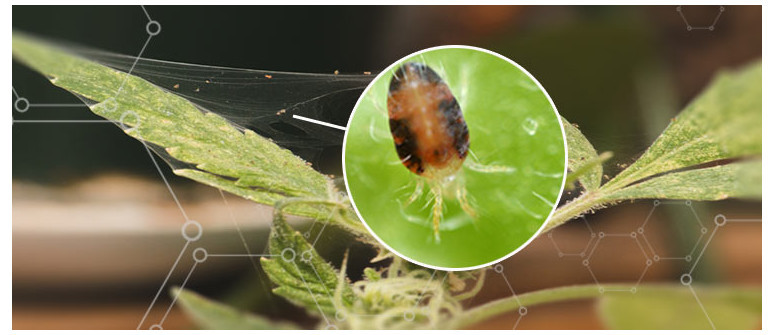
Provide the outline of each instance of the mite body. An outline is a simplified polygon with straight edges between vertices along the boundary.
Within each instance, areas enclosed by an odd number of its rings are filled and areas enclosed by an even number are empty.
[[[403,65],[396,70],[390,83],[387,102],[390,127],[398,157],[407,169],[424,178],[419,181],[408,203],[415,201],[422,193],[424,181],[428,183],[433,197],[433,225],[435,238],[439,241],[439,226],[443,210],[443,198],[445,194],[454,194],[464,211],[473,217],[475,213],[466,198],[466,191],[461,179],[457,174],[467,157],[469,148],[469,131],[459,104],[446,83],[435,71],[426,65],[412,62]]]
[[[391,130],[397,152],[403,164],[410,170],[418,175],[434,179],[447,177],[458,170],[468,154],[469,142],[468,128],[459,104],[447,85],[436,72],[426,65],[417,63],[406,63],[396,71],[390,83],[387,103]]]

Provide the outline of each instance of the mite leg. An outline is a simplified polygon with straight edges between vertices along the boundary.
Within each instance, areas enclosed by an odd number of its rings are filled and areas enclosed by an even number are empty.
[[[460,204],[463,211],[467,213],[470,217],[475,218],[477,215],[475,210],[471,204],[469,203],[467,191],[463,185],[459,185],[456,190],[456,195],[457,199]]]
[[[469,169],[477,172],[484,173],[510,173],[516,171],[516,169],[512,167],[507,166],[493,165],[489,165],[481,164],[476,156],[473,152],[469,150],[469,153],[472,159],[469,159],[464,162],[464,166]]]
[[[405,207],[408,206],[416,201],[422,194],[424,183],[418,180],[416,182],[414,191],[404,204]]]
[[[433,211],[433,222],[434,236],[437,243],[440,242],[439,226],[442,219],[443,211],[443,189],[439,186],[434,186],[432,190],[434,200]]]

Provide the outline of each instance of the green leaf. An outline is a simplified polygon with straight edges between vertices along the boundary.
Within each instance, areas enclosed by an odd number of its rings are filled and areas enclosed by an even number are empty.
[[[188,290],[178,288],[174,288],[170,291],[172,296],[177,296],[177,300],[180,306],[183,310],[200,328],[212,330],[236,330],[243,329],[260,330],[283,329],[285,330],[300,329],[292,323],[273,321],[257,315],[239,311],[231,307],[209,299]]]
[[[564,118],[562,118],[566,138],[568,153],[568,170],[573,172],[566,177],[566,188],[572,187],[573,183],[578,180],[582,187],[588,191],[596,190],[601,184],[603,172],[602,166],[602,162],[611,157],[609,153],[604,153],[604,155],[598,156],[597,151],[577,127],[569,122]]]
[[[760,289],[732,287],[712,287],[692,286],[697,295],[696,299],[688,286],[661,286],[651,285],[639,287],[637,293],[607,294],[601,298],[599,308],[602,318],[607,326],[614,329],[712,329],[755,329],[761,326],[762,298]]]
[[[743,198],[761,198],[762,188],[762,161],[749,161],[667,174],[636,184],[606,195],[604,199],[615,200],[652,198],[663,199],[714,200],[722,200],[730,197]]]
[[[263,204],[273,205],[276,201],[289,197],[308,197],[327,198],[333,186],[330,179],[314,170],[304,161],[289,151],[249,130],[240,131],[223,118],[213,113],[201,111],[189,101],[166,91],[142,79],[73,55],[48,43],[20,33],[13,32],[13,57],[49,78],[53,84],[65,89],[87,101],[96,102],[89,106],[94,113],[124,126],[127,134],[140,140],[162,148],[156,152],[172,163],[175,173],[227,191]],[[319,218],[327,213],[325,207],[300,205],[290,209],[291,213]]]
[[[762,147],[761,121],[762,117],[762,69],[760,61],[736,71],[720,73],[705,90],[686,107],[665,130],[654,143],[638,160],[608,183],[614,188],[623,186],[657,174],[719,160],[748,156],[760,155]]]
[[[270,236],[269,250],[273,257],[261,259],[261,264],[269,277],[277,286],[273,292],[306,309],[312,314],[320,315],[324,317],[332,317],[337,311],[337,304],[351,306],[355,298],[354,294],[348,282],[340,286],[342,301],[335,301],[334,296],[340,281],[336,269],[323,259],[301,234],[288,225],[282,216],[282,206],[275,211],[272,229]]]
[[[728,197],[761,198],[761,164],[757,167],[748,163],[729,167],[701,168],[695,171],[687,170],[701,165],[728,159],[752,158],[761,155],[762,143],[761,129],[762,109],[761,63],[757,62],[734,72],[723,72],[682,112],[671,123],[648,150],[635,163],[598,189],[584,194],[558,208],[552,216],[542,232],[546,232],[582,214],[627,199],[652,198],[669,198],[707,200],[720,200]]]
[[[598,311],[602,319],[609,328],[618,329],[707,329],[712,327],[697,301],[700,300],[717,329],[752,329],[761,324],[761,289],[735,286],[713,286],[691,285],[698,295],[697,300],[693,295],[689,287],[678,284],[651,284],[638,286],[635,294],[631,293],[632,284],[589,284],[550,288],[521,294],[516,297],[511,296],[491,301],[467,310],[452,321],[452,327],[460,329],[471,327],[499,315],[515,315],[521,307],[530,307],[543,304],[581,299],[594,299],[599,298]],[[601,295],[600,289],[607,291]]]

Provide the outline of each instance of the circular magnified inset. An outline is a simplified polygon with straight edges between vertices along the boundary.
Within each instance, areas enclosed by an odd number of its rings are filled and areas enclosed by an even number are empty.
[[[491,265],[515,253],[536,237],[559,201],[565,178],[567,152],[561,120],[549,96],[535,78],[513,61],[487,50],[464,46],[445,46],[423,50],[403,58],[386,69],[368,86],[358,101],[348,123],[343,150],[343,161],[346,185],[357,213],[373,235],[391,251],[416,264],[443,270],[467,270]]]

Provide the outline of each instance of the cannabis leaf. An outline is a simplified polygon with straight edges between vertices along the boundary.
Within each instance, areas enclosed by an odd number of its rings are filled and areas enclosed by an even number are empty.
[[[722,200],[729,197],[748,198],[761,198],[761,180],[762,164],[760,160],[741,162],[701,169],[691,170],[673,173],[657,177],[611,193],[604,196],[605,199],[613,200],[650,198],[669,199],[712,200]]]
[[[749,65],[737,71],[725,71],[718,74],[708,87],[681,112],[641,157],[609,182],[610,187],[623,186],[660,173],[724,159],[760,155],[762,147],[761,119],[762,115],[762,69],[761,62]]]
[[[638,160],[601,187],[587,192],[560,207],[550,219],[543,232],[548,231],[583,213],[625,200],[651,198],[709,200],[719,200],[731,197],[754,198],[761,196],[761,141],[762,91],[761,62],[756,62],[736,71],[721,72],[707,88],[676,117],[655,142]],[[580,134],[574,134],[574,130],[566,126],[566,132],[578,143]],[[594,152],[590,145],[585,151],[588,156]],[[727,163],[729,159],[745,160],[741,162]],[[586,182],[594,184],[592,177],[587,177],[591,180]]]
[[[254,329],[258,330],[277,329],[282,329],[289,330],[299,328],[291,323],[269,320],[261,316],[237,310],[232,307],[223,304],[206,298],[189,290],[176,288],[171,291],[171,296],[177,296],[177,300],[185,313],[200,327],[204,329],[215,330],[244,329]]]
[[[285,149],[249,130],[241,130],[217,114],[201,110],[191,102],[137,77],[76,56],[49,43],[21,33],[13,32],[13,57],[46,76],[53,84],[71,92],[86,102],[94,113],[118,124],[129,135],[145,143],[171,164],[174,173],[235,194],[262,204],[272,205],[276,202],[290,197],[331,198],[336,191],[330,178],[317,172],[306,162]],[[287,209],[290,213],[324,220],[330,211],[327,205],[303,204]],[[363,227],[352,221],[342,220],[335,222],[361,236],[368,236]]]
[[[269,250],[275,256],[271,258],[261,258],[261,264],[269,277],[277,286],[273,292],[300,306],[305,307],[309,313],[319,315],[328,322],[337,312],[336,305],[351,306],[355,298],[349,284],[340,286],[340,280],[347,280],[343,277],[340,279],[335,268],[323,259],[301,234],[288,225],[283,216],[283,211],[286,206],[304,205],[303,201],[283,203],[276,208],[270,237]],[[338,288],[340,292],[341,301],[335,301],[334,296]]]

